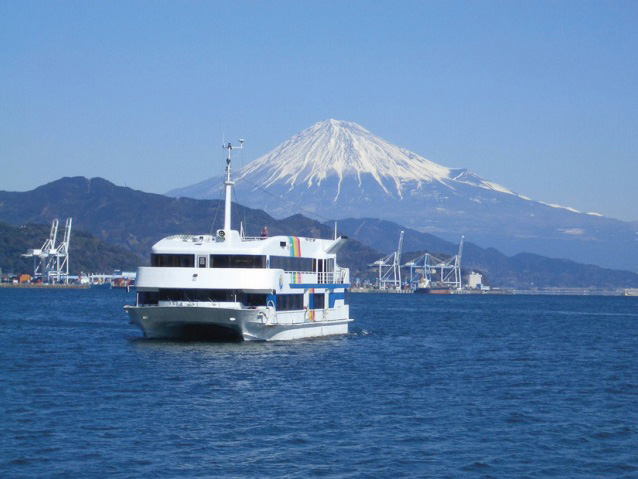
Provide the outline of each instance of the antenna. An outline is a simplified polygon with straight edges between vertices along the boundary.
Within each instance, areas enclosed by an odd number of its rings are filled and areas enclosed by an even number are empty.
[[[244,139],[239,140],[240,146],[233,147],[230,142],[221,146],[223,149],[227,150],[226,167],[225,194],[225,209],[224,228],[225,236],[227,236],[231,229],[231,212],[232,190],[234,183],[231,179],[231,153],[233,149],[243,149],[243,145]]]

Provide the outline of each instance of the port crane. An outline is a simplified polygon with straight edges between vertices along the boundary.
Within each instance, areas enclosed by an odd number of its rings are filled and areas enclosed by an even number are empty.
[[[410,268],[410,287],[413,291],[418,288],[428,288],[434,285],[457,290],[462,289],[461,263],[463,250],[464,236],[462,236],[460,241],[458,253],[454,256],[448,259],[426,253],[410,261],[403,266]]]
[[[387,256],[376,261],[368,266],[378,268],[378,284],[380,289],[394,288],[400,291],[402,282],[401,275],[401,257],[404,233],[405,232],[401,230],[397,250]]]
[[[72,225],[72,218],[66,218],[63,240],[60,244],[56,245],[59,223],[58,219],[53,219],[49,235],[40,249],[29,249],[22,257],[32,257],[34,262],[34,278],[40,278],[45,282],[56,281],[54,282],[68,281],[69,269],[69,249]]]

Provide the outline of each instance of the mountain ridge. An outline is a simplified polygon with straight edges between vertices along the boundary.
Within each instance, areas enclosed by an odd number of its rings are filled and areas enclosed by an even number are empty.
[[[186,198],[172,198],[119,186],[100,178],[73,177],[61,179],[27,192],[0,192],[0,220],[15,225],[30,223],[49,224],[52,218],[74,217],[74,228],[88,231],[104,242],[121,246],[139,255],[147,262],[151,246],[161,238],[174,234],[197,234],[206,233],[219,227],[223,221],[223,202],[215,200],[198,200]],[[485,272],[494,286],[513,287],[529,286],[528,276],[533,275],[537,286],[575,286],[605,288],[621,288],[638,286],[638,274],[622,271],[615,271],[530,255],[513,260],[497,250],[481,248],[468,241],[465,248],[464,263],[466,268],[477,268]],[[375,277],[367,266],[394,249],[401,229],[406,229],[405,251],[426,249],[433,253],[455,254],[457,246],[433,235],[416,231],[386,220],[367,220],[370,231],[360,227],[340,252],[340,263],[351,268],[352,277]],[[263,226],[268,226],[271,235],[288,234],[315,237],[332,237],[333,223],[323,224],[299,214],[293,214],[279,221],[263,211],[234,204],[232,221],[235,228],[243,220],[248,236],[257,236]],[[337,227],[343,235],[360,226],[344,220]],[[544,272],[550,265],[561,265],[549,274]],[[23,244],[25,250],[32,246]]]
[[[198,200],[186,198],[172,198],[116,185],[102,178],[66,177],[25,192],[10,192],[0,191],[0,220],[13,225],[50,223],[53,218],[74,217],[74,227],[90,232],[103,241],[124,247],[148,261],[151,246],[162,238],[175,234],[196,234],[209,233],[222,226],[224,214],[223,200]],[[237,228],[243,220],[248,236],[259,236],[262,226],[267,225],[271,234],[294,234],[315,237],[331,237],[331,229],[316,221],[294,214],[283,220],[276,220],[263,211],[234,204],[231,223]],[[355,240],[346,246],[352,257],[352,266],[355,271],[366,270],[368,262],[375,260],[379,253]]]

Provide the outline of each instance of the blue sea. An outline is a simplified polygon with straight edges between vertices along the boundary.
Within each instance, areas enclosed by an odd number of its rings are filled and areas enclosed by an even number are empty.
[[[211,343],[146,340],[127,320],[121,306],[133,301],[133,292],[97,288],[68,291],[0,289],[0,478],[302,478],[315,477],[338,478],[638,478],[638,298],[608,297],[488,296],[449,296],[349,294],[354,319],[349,336],[281,343]]]

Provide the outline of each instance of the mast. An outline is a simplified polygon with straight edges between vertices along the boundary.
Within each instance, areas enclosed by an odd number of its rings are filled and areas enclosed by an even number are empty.
[[[398,285],[397,289],[401,289],[402,285],[401,274],[401,266],[400,261],[402,250],[404,231],[402,230],[400,234],[399,242],[398,247],[396,254],[396,268],[398,272]]]
[[[233,148],[230,142],[226,145],[223,145],[223,149],[227,150],[226,168],[225,193],[225,206],[224,225],[223,229],[227,236],[231,229],[231,213],[232,191],[232,187],[235,183],[231,179],[231,152]],[[243,149],[243,139],[239,139],[240,146],[234,148],[239,149]]]

